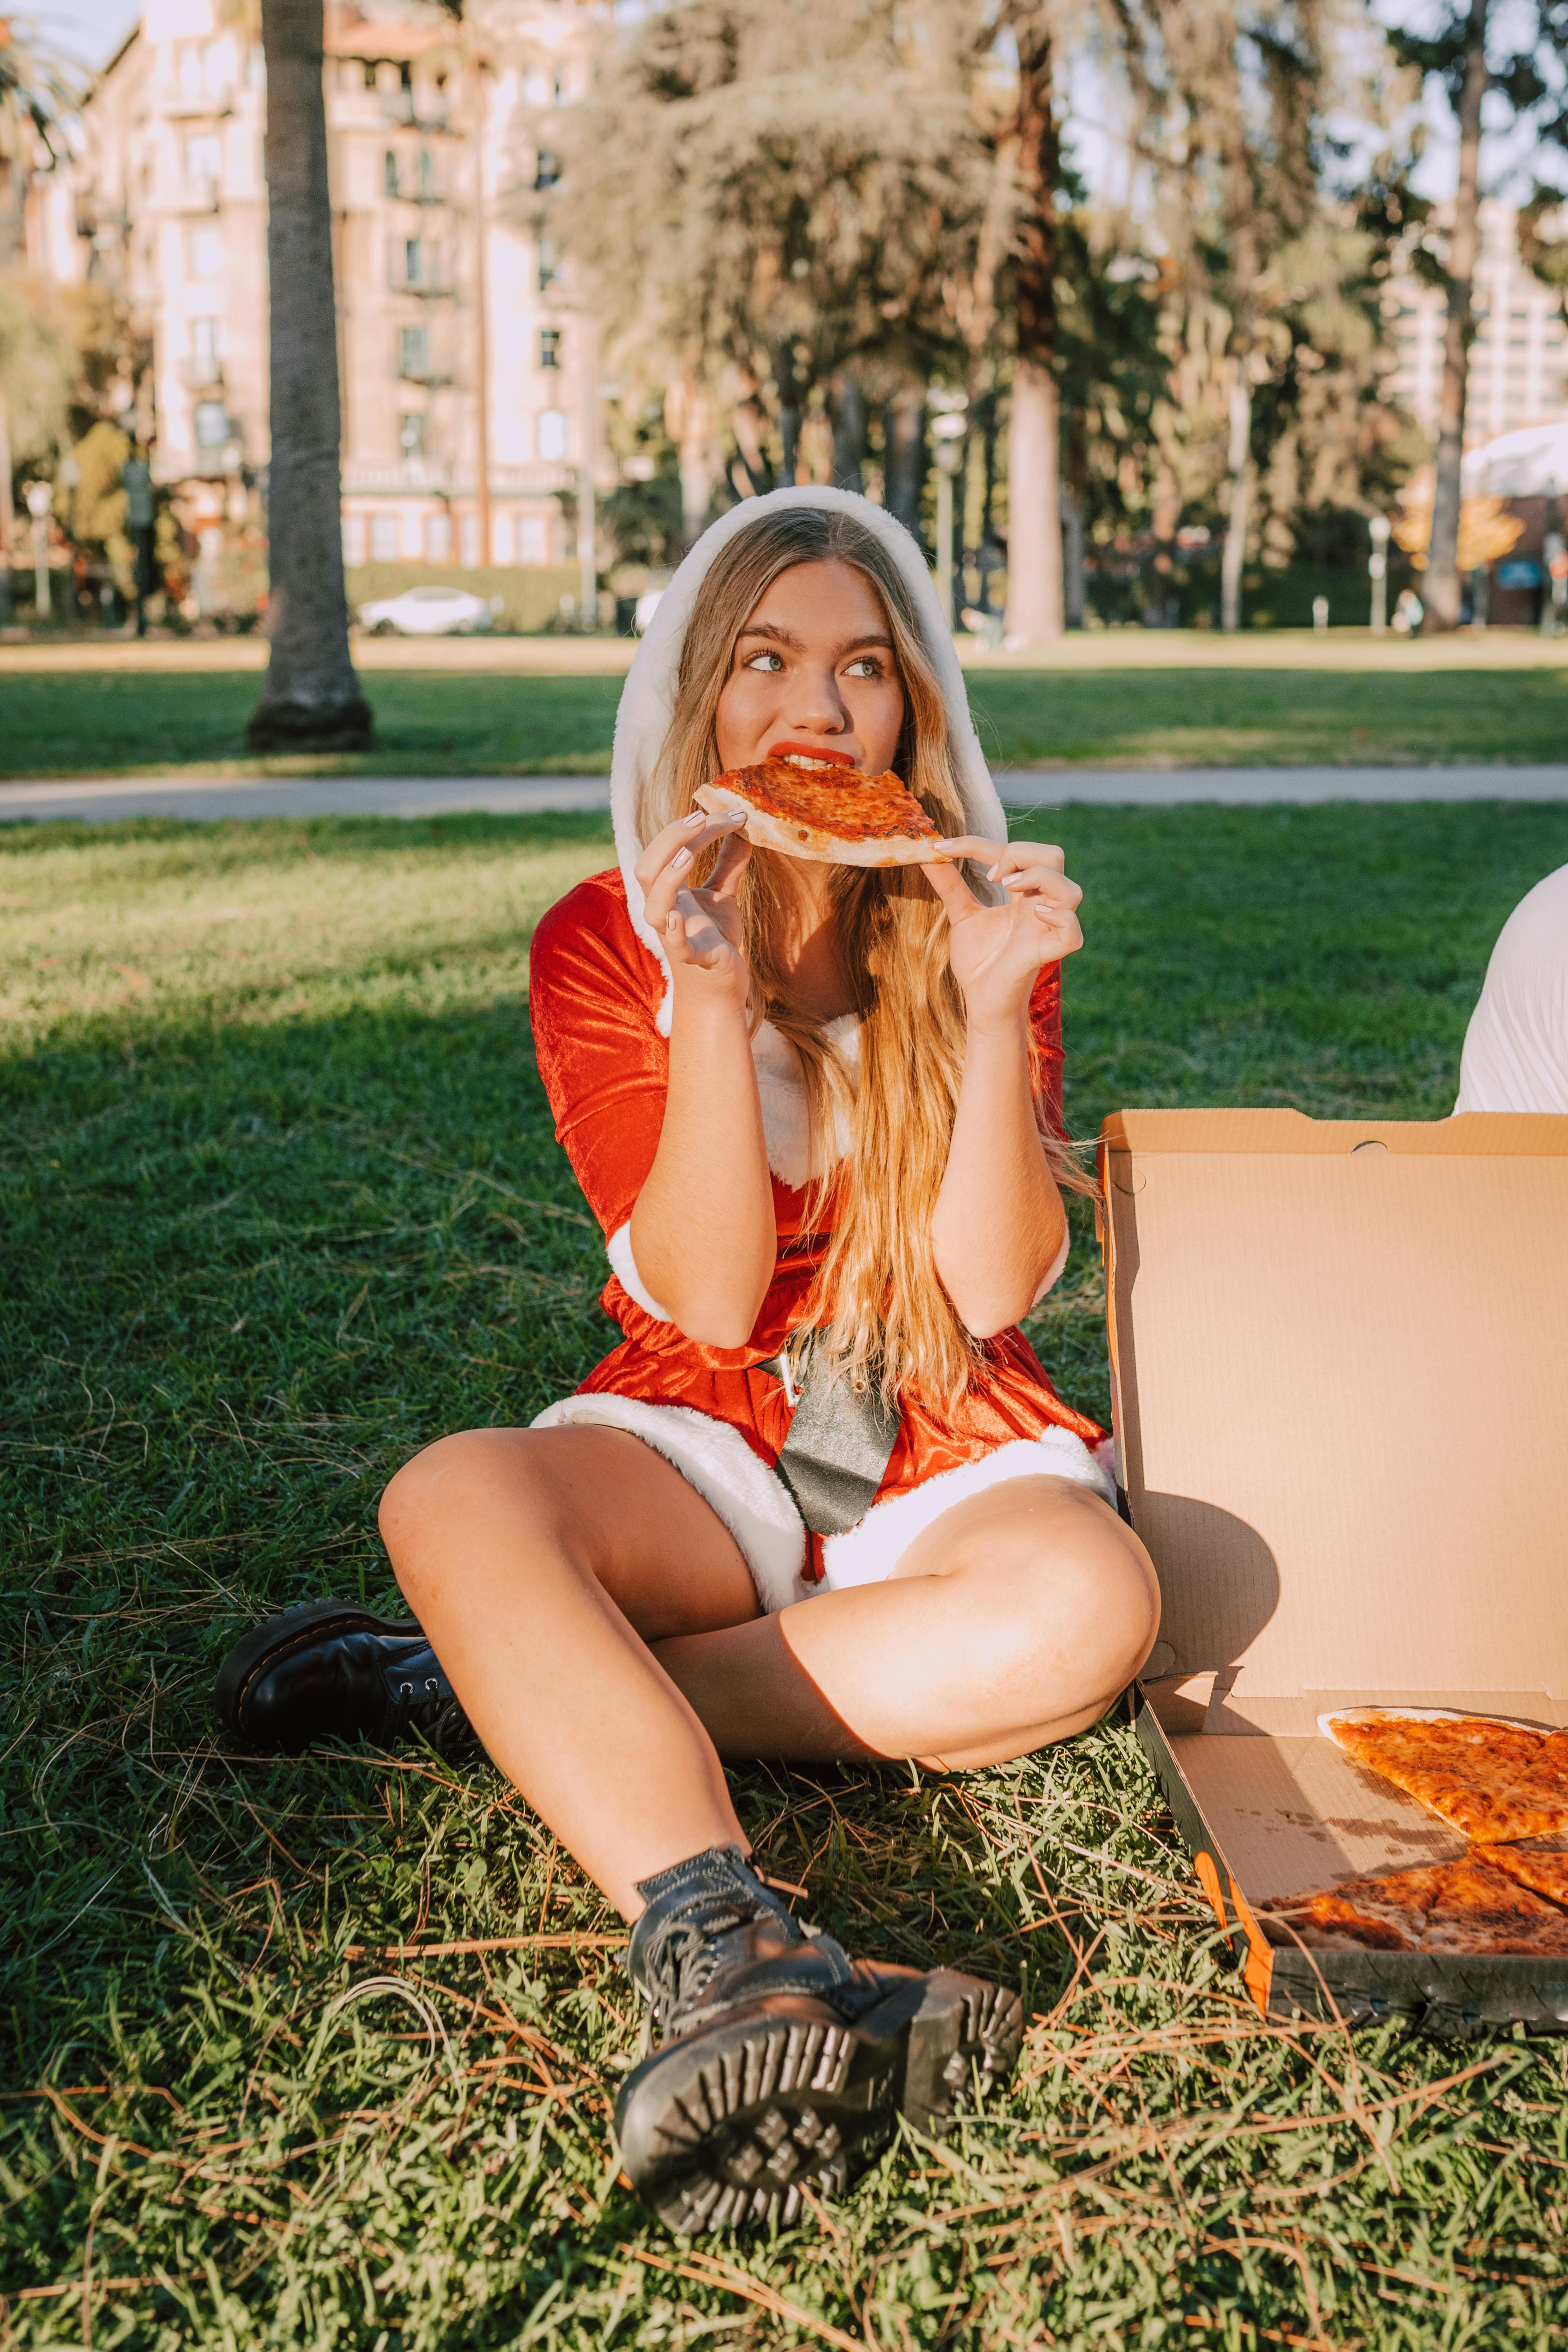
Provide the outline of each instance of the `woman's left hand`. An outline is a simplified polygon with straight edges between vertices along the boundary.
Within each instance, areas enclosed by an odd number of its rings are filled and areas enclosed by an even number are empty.
[[[1053,845],[1028,842],[997,845],[977,837],[961,836],[942,843],[947,856],[983,865],[989,879],[1002,883],[1008,894],[1004,905],[987,907],[971,891],[956,863],[926,864],[921,867],[948,914],[950,966],[963,994],[970,1028],[1011,1026],[1023,1017],[1041,967],[1075,951],[1083,942],[1077,914],[1083,892],[1065,874],[1063,851]]]

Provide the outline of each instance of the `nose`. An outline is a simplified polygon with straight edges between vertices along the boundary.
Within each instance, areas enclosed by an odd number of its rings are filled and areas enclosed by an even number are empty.
[[[831,665],[826,664],[796,672],[796,692],[793,698],[789,724],[804,732],[826,736],[844,733],[850,729],[850,716]]]

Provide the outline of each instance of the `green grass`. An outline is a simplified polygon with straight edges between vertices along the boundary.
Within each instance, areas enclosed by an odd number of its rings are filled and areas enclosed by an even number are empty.
[[[1005,764],[1205,765],[1493,761],[1560,761],[1568,735],[1568,666],[1516,670],[1388,671],[1212,668],[971,673],[970,688],[987,754]],[[244,729],[259,688],[256,675],[243,672],[12,674],[4,680],[6,727],[0,772],[15,777],[312,766],[343,773],[484,773],[606,771],[620,677],[607,676],[418,672],[367,673],[378,732],[374,751],[353,761],[260,762],[245,753]]]
[[[900,2143],[852,2200],[773,2243],[672,2246],[615,2181],[606,2104],[639,2028],[611,1945],[616,1923],[492,1769],[361,1751],[276,1763],[226,1753],[205,1712],[216,1660],[264,1609],[317,1590],[389,1593],[373,1517],[380,1484],[415,1445],[454,1425],[525,1419],[574,1381],[610,1337],[595,1302],[603,1255],[555,1147],[528,1047],[524,949],[537,912],[608,849],[593,819],[446,821],[16,829],[0,837],[5,1549],[9,1639],[0,1776],[5,1919],[0,2343],[237,2352],[268,2345],[389,2352],[836,2345],[874,2352],[1140,2346],[1536,2347],[1568,2337],[1568,2045],[1503,2038],[1458,2046],[1261,2026],[1227,1968],[1146,1767],[1124,1726],[960,1782],[905,1773],[747,1771],[737,1796],[767,1867],[810,1890],[804,1909],[853,1948],[919,1963],[956,1957],[1022,1985],[1032,2021],[1017,2086],[942,2147]],[[1089,945],[1068,969],[1068,1118],[1084,1135],[1117,1103],[1287,1102],[1316,1114],[1441,1115],[1491,939],[1522,888],[1568,856],[1568,811],[1509,805],[1067,814]],[[1105,1411],[1100,1277],[1084,1238],[1037,1340],[1068,1395]],[[496,1937],[545,1938],[489,1954],[386,1960],[386,1945]]]

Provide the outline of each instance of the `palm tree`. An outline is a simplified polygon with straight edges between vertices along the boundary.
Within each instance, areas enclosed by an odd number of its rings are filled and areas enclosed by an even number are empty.
[[[78,104],[79,92],[71,68],[42,44],[30,24],[0,17],[0,268],[16,259],[22,241],[23,207],[29,172],[42,160],[54,161],[62,152],[61,124]],[[56,440],[63,421],[65,365],[56,341],[15,297],[0,298],[0,623],[9,618],[14,538],[13,475],[15,462]]]
[[[255,750],[355,750],[369,744],[374,721],[349,654],[341,530],[340,401],[323,85],[323,0],[261,0],[261,26],[268,79],[266,144],[270,298],[269,666],[247,735]]]

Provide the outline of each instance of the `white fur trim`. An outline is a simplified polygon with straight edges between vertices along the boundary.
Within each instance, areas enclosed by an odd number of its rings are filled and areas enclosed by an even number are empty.
[[[744,1556],[764,1613],[777,1612],[813,1590],[801,1581],[805,1555],[805,1529],[786,1487],[731,1426],[697,1410],[609,1394],[574,1394],[545,1409],[531,1424],[535,1429],[585,1424],[620,1428],[642,1440],[668,1459],[711,1507],[732,1535]]]
[[[1058,1281],[1067,1263],[1070,1245],[1070,1234],[1065,1229],[1063,1238],[1055,1258],[1042,1280],[1031,1303],[1031,1308],[1037,1306]]]
[[[824,1577],[820,1591],[879,1582],[889,1576],[914,1539],[951,1507],[994,1486],[1025,1476],[1053,1475],[1086,1485],[1112,1503],[1115,1497],[1104,1473],[1084,1443],[1069,1431],[1052,1426],[1037,1441],[1014,1440],[978,1460],[926,1479],[911,1490],[872,1506],[861,1521],[843,1533],[828,1538],[823,1548]]]
[[[742,501],[714,522],[688,554],[663,595],[628,672],[617,710],[612,757],[611,793],[615,840],[636,935],[658,961],[667,985],[657,1018],[660,1034],[668,1035],[673,1008],[669,968],[662,943],[645,919],[643,892],[633,869],[643,847],[636,825],[637,799],[660,756],[672,716],[677,670],[687,625],[700,584],[721,547],[760,515],[793,505],[852,513],[889,548],[910,588],[921,619],[923,638],[944,698],[957,755],[966,830],[998,842],[1006,840],[1005,816],[970,715],[963,672],[923,553],[910,533],[884,509],[856,494],[824,487],[795,487]]]
[[[674,1319],[670,1312],[655,1299],[640,1279],[633,1253],[629,1220],[607,1237],[605,1245],[607,1257],[612,1270],[623,1287],[637,1305],[654,1320],[671,1324]]]
[[[805,1082],[799,1057],[785,1037],[771,1023],[763,1022],[752,1043],[769,1167],[781,1181],[797,1189],[825,1175],[848,1153],[851,1141],[847,1108],[841,1097],[834,1102],[834,1135],[810,1138]],[[861,1042],[859,1021],[847,1013],[824,1024],[824,1036],[834,1047],[853,1085],[858,1078]]]

